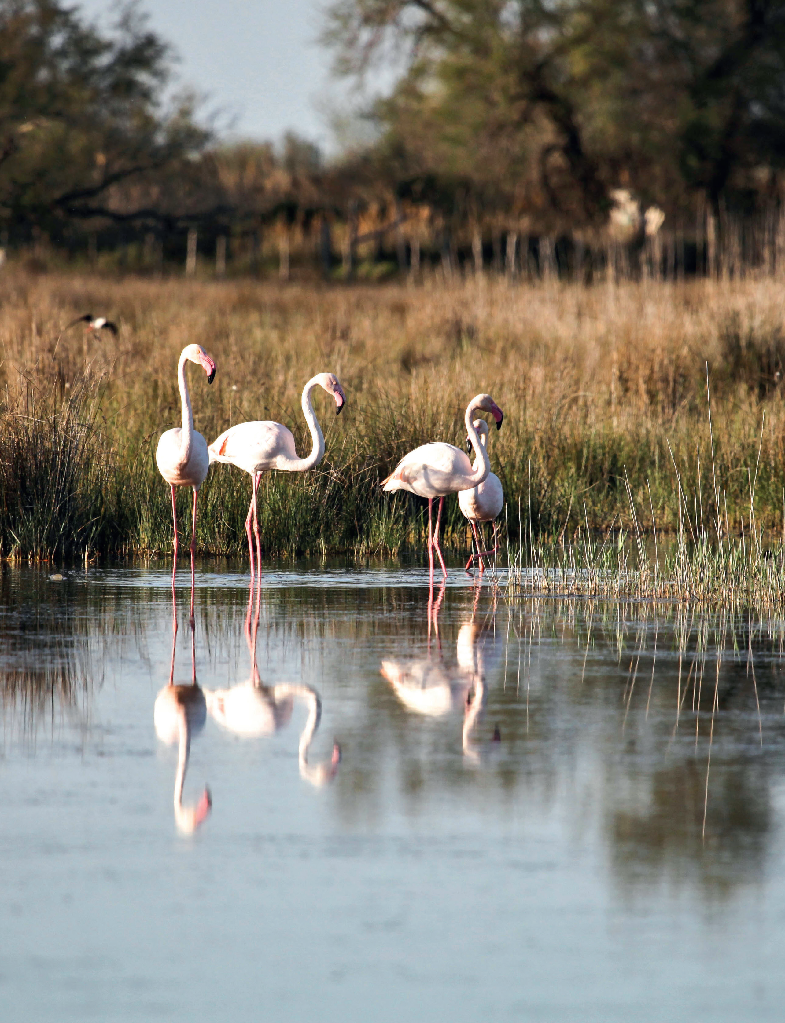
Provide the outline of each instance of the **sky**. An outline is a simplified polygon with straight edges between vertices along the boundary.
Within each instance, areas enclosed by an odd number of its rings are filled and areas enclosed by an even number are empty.
[[[219,127],[234,121],[231,134],[237,137],[275,140],[290,128],[331,150],[333,141],[328,112],[332,100],[339,101],[340,87],[329,80],[330,55],[316,44],[323,4],[316,0],[141,0],[139,7],[149,15],[149,26],[172,45],[181,58],[178,70],[181,84],[191,86],[207,98],[206,109],[219,112]],[[80,0],[79,5],[91,20],[103,21],[111,15],[112,0]]]

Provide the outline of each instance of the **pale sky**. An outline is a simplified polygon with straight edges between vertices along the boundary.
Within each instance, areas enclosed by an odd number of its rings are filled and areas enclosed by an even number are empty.
[[[158,0],[141,0],[140,7],[149,14],[150,27],[174,46],[181,59],[178,69],[181,85],[189,85],[207,96],[206,109],[220,109],[222,123],[235,119],[233,134],[254,139],[276,139],[290,128],[330,149],[332,139],[327,112],[340,95],[340,88],[329,80],[329,55],[315,43],[320,27],[321,0]],[[112,12],[112,0],[76,0],[90,19],[102,21]]]

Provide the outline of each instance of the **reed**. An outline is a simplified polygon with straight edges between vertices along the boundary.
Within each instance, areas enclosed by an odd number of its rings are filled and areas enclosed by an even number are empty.
[[[326,431],[327,455],[319,469],[308,475],[269,474],[262,487],[263,544],[266,554],[393,553],[424,544],[424,503],[407,495],[384,495],[377,484],[407,450],[431,438],[462,444],[464,405],[479,390],[489,391],[505,411],[505,426],[490,442],[491,461],[506,490],[508,531],[569,547],[617,529],[671,532],[693,544],[782,530],[785,483],[783,380],[785,365],[781,288],[775,279],[609,282],[593,287],[551,281],[527,284],[479,279],[445,283],[434,278],[420,286],[334,287],[28,274],[6,267],[0,282],[4,314],[0,327],[2,552],[21,557],[71,557],[83,553],[164,552],[171,548],[171,523],[167,490],[154,465],[158,433],[180,420],[175,364],[184,344],[198,341],[216,358],[219,372],[211,389],[196,375],[191,385],[197,428],[210,439],[231,423],[260,418],[274,418],[292,427],[300,450],[309,446],[298,398],[305,380],[316,371],[335,371],[348,395],[347,409],[339,418],[317,398],[317,413]],[[199,549],[216,555],[242,552],[250,481],[231,467],[213,467],[200,496]],[[75,330],[61,336],[62,325],[85,311],[112,316],[122,327],[116,343]],[[444,544],[463,551],[469,544],[457,502],[448,501]],[[706,393],[707,363],[711,388],[711,424]]]

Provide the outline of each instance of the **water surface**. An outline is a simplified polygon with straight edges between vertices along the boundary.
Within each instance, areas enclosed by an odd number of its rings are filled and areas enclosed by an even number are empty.
[[[259,604],[255,672],[246,575],[207,565],[197,572],[195,634],[187,626],[188,574],[178,580],[174,669],[170,580],[166,566],[72,573],[58,583],[39,570],[3,568],[0,580],[1,822],[0,1003],[8,1020],[554,1020],[779,1020],[785,988],[779,950],[785,946],[785,721],[781,622],[760,622],[748,616],[704,616],[670,606],[549,600],[508,602],[488,584],[478,593],[458,570],[430,605],[426,575],[419,569],[304,566],[265,573]],[[194,671],[199,693],[187,713],[190,750],[180,812],[173,797],[180,748],[176,710],[168,742],[157,737],[153,708],[171,678],[189,695]],[[206,784],[213,802],[200,824],[192,818]]]

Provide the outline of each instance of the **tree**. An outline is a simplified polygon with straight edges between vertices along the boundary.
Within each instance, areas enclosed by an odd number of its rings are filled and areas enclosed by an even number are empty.
[[[733,202],[781,171],[785,162],[785,4],[780,0],[539,0],[334,0],[328,11],[324,41],[334,49],[338,73],[363,78],[378,61],[400,69],[395,87],[372,111],[381,126],[381,142],[408,173],[465,179],[476,192],[516,198],[529,211],[553,214],[568,222],[601,223],[607,215],[609,190],[623,184],[674,210],[689,208],[702,195],[717,207],[723,196]]]
[[[64,7],[58,0],[0,0],[0,205],[7,221],[49,227],[68,218],[84,219],[99,216],[119,221],[136,218],[142,211],[112,208],[106,201],[107,193],[118,185],[161,168],[173,160],[200,151],[210,134],[194,122],[192,102],[185,100],[166,110],[160,97],[171,77],[173,57],[170,47],[146,27],[146,21],[132,2],[120,7],[111,35],[103,35],[94,27],[83,22],[77,9]]]

